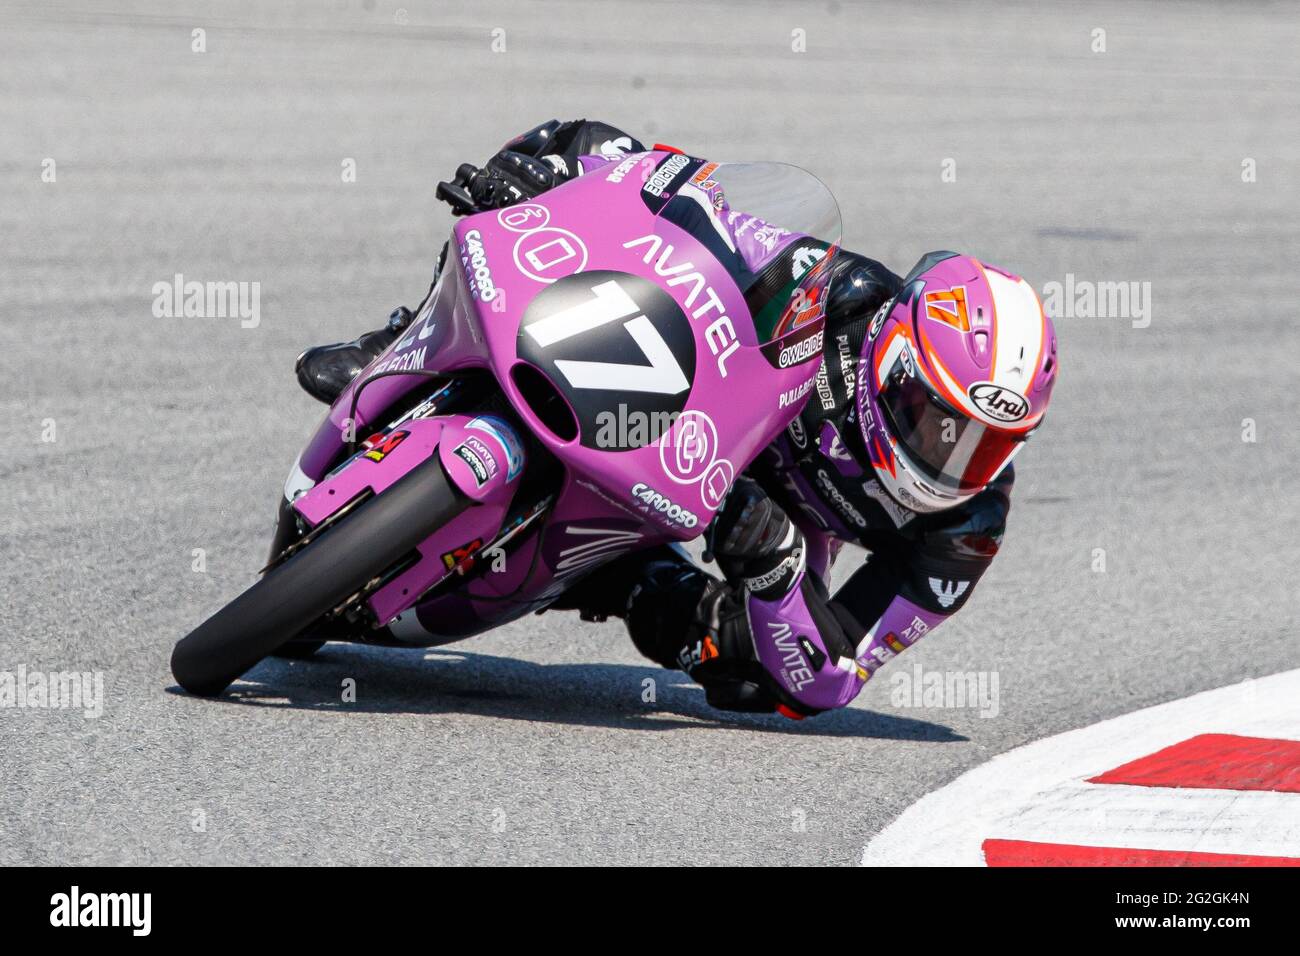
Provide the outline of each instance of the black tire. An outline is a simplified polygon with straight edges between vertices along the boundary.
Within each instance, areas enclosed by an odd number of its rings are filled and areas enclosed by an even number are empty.
[[[257,582],[176,644],[170,665],[177,684],[194,695],[215,696],[254,665],[290,641],[335,606],[404,557],[443,525],[471,505],[453,488],[435,454],[381,494],[363,504],[286,561],[270,570]]]
[[[271,656],[284,659],[297,660],[309,660],[324,646],[325,641],[315,641],[293,640],[273,651]]]

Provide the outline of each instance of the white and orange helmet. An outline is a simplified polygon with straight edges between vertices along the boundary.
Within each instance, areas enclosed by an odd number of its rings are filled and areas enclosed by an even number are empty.
[[[1007,465],[1042,421],[1057,374],[1056,333],[1032,287],[1022,278],[951,251],[924,255],[903,281],[902,289],[874,315],[863,350],[856,401],[863,438],[877,478],[897,502],[915,512],[932,512],[952,507],[982,491]]]

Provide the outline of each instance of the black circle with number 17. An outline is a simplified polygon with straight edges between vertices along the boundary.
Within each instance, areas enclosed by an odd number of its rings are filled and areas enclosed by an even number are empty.
[[[577,416],[582,445],[605,450],[625,450],[656,442],[686,405],[695,371],[696,345],[691,323],[671,295],[649,280],[627,273],[600,270],[563,277],[536,296],[524,312],[519,332],[518,356],[542,370],[569,403]]]

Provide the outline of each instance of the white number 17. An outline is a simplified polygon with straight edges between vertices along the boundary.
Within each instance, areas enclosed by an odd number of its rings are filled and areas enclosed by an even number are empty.
[[[526,332],[543,348],[636,314],[623,325],[651,364],[644,365],[568,360],[556,360],[555,365],[574,388],[677,394],[691,386],[675,357],[660,333],[641,309],[622,286],[614,279],[592,286],[593,298],[527,326]]]

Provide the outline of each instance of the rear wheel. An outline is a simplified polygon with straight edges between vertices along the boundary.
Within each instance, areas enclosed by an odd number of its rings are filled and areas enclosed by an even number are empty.
[[[181,688],[201,696],[215,696],[258,662],[291,642],[294,637],[401,561],[420,543],[471,504],[449,483],[436,454],[378,496],[365,502],[298,552],[266,572],[261,579],[176,644],[171,661],[172,672]]]

